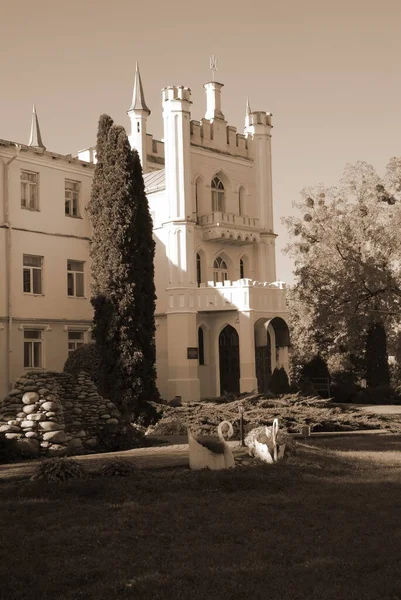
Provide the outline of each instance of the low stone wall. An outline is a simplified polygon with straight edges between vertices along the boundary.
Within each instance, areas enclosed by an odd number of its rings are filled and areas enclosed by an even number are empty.
[[[106,426],[118,426],[120,419],[120,413],[112,402],[103,399],[98,393],[96,386],[87,374],[83,372],[76,376],[65,373],[41,372],[30,372],[17,380],[14,389],[10,391],[0,407],[0,430],[6,439],[14,440],[18,448],[24,455],[33,457],[42,455],[48,457],[94,452],[99,445],[99,433]]]

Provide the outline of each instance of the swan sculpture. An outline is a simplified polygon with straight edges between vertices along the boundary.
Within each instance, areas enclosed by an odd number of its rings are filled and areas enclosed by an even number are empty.
[[[279,429],[278,419],[274,419],[272,427],[260,427],[256,428],[249,433],[245,439],[245,443],[249,449],[249,454],[254,456],[267,463],[273,463],[278,461],[276,460],[283,458],[285,449],[285,443],[278,445],[278,440],[277,440]]]
[[[189,459],[189,465],[191,469],[196,470],[207,468],[213,470],[220,470],[234,467],[235,463],[233,455],[230,448],[225,440],[223,432],[223,427],[228,425],[228,431],[227,438],[233,437],[233,429],[232,424],[228,421],[222,421],[218,427],[218,436],[193,436],[189,428],[188,429]]]

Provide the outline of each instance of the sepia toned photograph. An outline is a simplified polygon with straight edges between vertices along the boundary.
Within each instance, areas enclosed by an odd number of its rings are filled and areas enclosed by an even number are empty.
[[[401,3],[397,0],[281,0],[172,2],[22,0],[2,5],[0,21],[0,383],[0,598],[6,600],[401,600],[401,102]]]

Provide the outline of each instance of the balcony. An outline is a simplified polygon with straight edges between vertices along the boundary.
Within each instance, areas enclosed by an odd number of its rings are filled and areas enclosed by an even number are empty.
[[[218,241],[230,244],[241,245],[249,244],[255,241],[259,241],[260,236],[259,227],[259,219],[251,217],[235,215],[230,213],[215,212],[200,216],[199,223],[202,227],[204,241]]]
[[[175,312],[193,310],[200,312],[209,312],[233,310],[247,310],[251,309],[262,312],[267,312],[275,315],[287,312],[285,296],[285,285],[281,282],[260,282],[247,279],[241,279],[237,281],[214,282],[203,283],[197,288],[168,288],[168,307],[167,312],[171,311]]]

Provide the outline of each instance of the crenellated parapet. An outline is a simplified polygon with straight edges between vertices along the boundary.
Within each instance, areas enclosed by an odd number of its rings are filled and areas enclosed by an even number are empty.
[[[249,141],[245,135],[238,133],[236,127],[226,125],[226,121],[202,119],[201,121],[191,120],[190,127],[190,140],[191,146],[199,147],[229,154],[233,156],[241,157],[247,159],[251,157],[249,152],[250,146]]]

